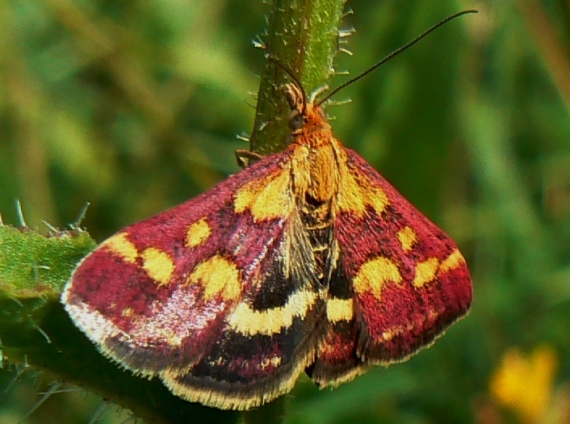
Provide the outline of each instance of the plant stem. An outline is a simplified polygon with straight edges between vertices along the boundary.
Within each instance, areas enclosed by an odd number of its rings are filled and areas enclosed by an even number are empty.
[[[267,39],[264,46],[268,55],[290,70],[302,84],[307,93],[326,84],[334,69],[333,64],[334,58],[338,50],[339,28],[343,14],[345,0],[275,0],[270,13]],[[285,72],[271,61],[267,61],[259,89],[255,121],[251,139],[251,151],[264,155],[281,151],[287,146],[289,130],[287,123],[290,110],[282,88],[290,79]]]

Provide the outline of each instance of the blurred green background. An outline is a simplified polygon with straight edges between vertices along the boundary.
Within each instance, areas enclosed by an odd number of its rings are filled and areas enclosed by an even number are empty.
[[[570,4],[568,0],[487,1],[387,0],[372,2],[348,2],[343,28],[356,30],[345,45],[354,55],[338,54],[337,69],[355,75],[447,15],[468,8],[478,8],[481,13],[456,20],[338,95],[336,100],[352,99],[352,103],[328,108],[335,133],[346,145],[357,150],[410,200],[455,239],[466,256],[474,278],[475,295],[472,313],[429,349],[404,364],[374,370],[337,390],[320,392],[306,377],[300,380],[289,402],[286,423],[570,423]],[[201,0],[3,0],[0,4],[0,208],[5,223],[18,224],[15,202],[19,198],[28,225],[42,229],[73,223],[86,202],[92,203],[82,224],[99,241],[129,224],[197,195],[237,170],[233,150],[248,147],[235,134],[251,133],[256,91],[264,64],[263,51],[252,47],[251,41],[264,32],[269,5],[261,1]],[[129,413],[77,388],[55,384],[43,373],[4,363],[0,373],[0,423],[120,423],[129,421]],[[44,403],[33,409],[49,390],[54,392]],[[345,77],[337,76],[331,85],[340,84]]]

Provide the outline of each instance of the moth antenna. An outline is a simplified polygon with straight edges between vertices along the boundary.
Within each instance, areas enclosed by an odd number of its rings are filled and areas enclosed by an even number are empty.
[[[334,95],[344,88],[367,75],[403,51],[409,48],[434,31],[448,22],[456,18],[466,14],[478,13],[478,10],[472,9],[456,13],[444,19],[419,35],[414,39],[406,44],[390,53],[377,63],[358,75],[343,83],[334,89],[324,98],[317,103],[318,107],[328,100]]]
[[[306,112],[307,104],[307,95],[305,89],[300,81],[290,69],[281,63],[274,57],[269,55],[267,59],[271,61],[280,68],[290,77],[301,92],[303,101],[303,107],[302,112],[303,116]]]

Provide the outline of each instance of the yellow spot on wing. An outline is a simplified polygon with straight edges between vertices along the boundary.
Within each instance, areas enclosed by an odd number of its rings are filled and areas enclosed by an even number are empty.
[[[219,294],[226,300],[236,300],[241,294],[241,283],[239,271],[235,264],[222,256],[216,255],[203,262],[198,264],[188,279],[188,283],[193,284],[201,284],[204,288],[204,298],[207,302]]]
[[[138,256],[138,252],[136,246],[132,242],[128,240],[126,233],[120,233],[115,235],[104,241],[101,247],[104,247],[120,257],[127,262],[131,263],[135,263]]]
[[[464,264],[465,260],[457,248],[443,261],[441,263],[438,258],[434,257],[428,259],[422,262],[420,262],[416,265],[415,276],[413,283],[415,287],[421,287],[433,281],[437,278],[438,273],[443,273],[448,272]]]
[[[407,226],[397,232],[398,241],[399,240],[403,250],[406,252],[410,252],[417,240],[417,235],[411,227]]]
[[[417,287],[421,287],[426,284],[432,281],[436,278],[440,263],[437,257],[433,257],[421,262],[416,265],[415,273],[415,277],[413,283]]]
[[[151,278],[155,280],[160,285],[167,285],[170,281],[175,267],[172,260],[168,254],[156,248],[151,247],[144,250],[141,255],[143,262],[143,268]]]
[[[339,321],[351,321],[354,317],[354,303],[353,299],[340,299],[335,298],[327,300],[326,308],[328,321],[335,323]]]
[[[188,229],[187,234],[186,243],[188,247],[193,248],[205,242],[211,234],[212,230],[205,218],[203,218],[198,221],[191,224]]]
[[[340,210],[352,212],[359,217],[363,216],[366,209],[365,198],[359,185],[346,166],[341,167],[342,172],[341,187],[338,194],[338,206]]]
[[[402,277],[396,264],[388,258],[382,257],[381,256],[364,263],[361,267],[353,281],[354,289],[359,293],[363,293],[370,290],[375,296],[379,298],[383,287],[386,283],[391,282],[398,284],[402,282]]]
[[[242,213],[249,209],[256,220],[267,220],[274,219],[289,215],[293,205],[293,197],[290,174],[286,168],[277,173],[269,177],[265,180],[254,180],[242,187],[236,194],[234,200],[234,209],[236,213]]]
[[[447,272],[460,266],[465,264],[465,260],[457,248],[441,263],[440,270],[443,272]]]
[[[393,339],[396,336],[402,333],[402,329],[401,328],[398,328],[394,329],[382,332],[381,337],[382,340],[385,341],[389,341]]]
[[[277,356],[273,356],[269,358],[263,358],[260,364],[259,368],[262,370],[266,369],[268,367],[276,367],[280,365],[281,365],[282,359],[281,357]]]
[[[271,335],[280,333],[282,329],[292,326],[294,317],[303,317],[315,302],[317,296],[315,293],[307,291],[298,291],[290,296],[288,301],[284,306],[263,310],[253,310],[248,303],[240,303],[229,318],[229,324],[232,329],[247,336],[260,335]]]
[[[379,187],[374,184],[363,174],[359,174],[357,170],[351,170],[345,165],[339,167],[341,175],[341,183],[337,198],[338,200],[337,206],[339,210],[349,212],[355,215],[359,218],[363,217],[366,211],[366,207],[371,206],[379,216],[389,204],[389,200],[385,192]]]
[[[389,204],[388,198],[385,192],[379,188],[375,187],[371,183],[369,190],[365,191],[365,196],[367,200],[367,203],[371,205],[376,212],[377,215],[381,215],[381,214],[386,208]]]
[[[133,315],[134,311],[132,308],[128,307],[124,309],[123,309],[121,313],[121,316],[124,317],[131,317]]]
[[[407,324],[398,326],[398,325],[392,327],[381,333],[381,338],[385,341],[389,341],[395,337],[405,333],[408,333],[416,328],[417,324],[413,321]],[[428,311],[426,316],[426,320],[434,320],[440,315],[436,312]]]

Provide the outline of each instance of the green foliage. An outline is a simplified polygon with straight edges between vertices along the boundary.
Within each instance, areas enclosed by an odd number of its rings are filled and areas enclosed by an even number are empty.
[[[95,242],[85,233],[78,230],[58,232],[51,231],[48,235],[43,235],[29,229],[0,225],[0,244],[1,248],[0,261],[0,333],[4,338],[8,332],[18,338],[24,334],[26,329],[36,331],[45,311],[44,306],[49,302],[58,302],[62,286],[79,260],[95,247]]]
[[[342,46],[354,55],[338,54],[335,70],[358,73],[444,17],[465,8],[482,7],[480,14],[453,22],[335,97],[338,101],[350,97],[353,103],[327,108],[337,137],[360,153],[416,205],[457,240],[470,265],[475,283],[474,311],[431,348],[406,363],[373,371],[333,391],[319,391],[306,378],[300,380],[286,408],[286,423],[361,423],[484,422],[490,412],[515,422],[520,418],[489,385],[496,370],[510,363],[502,358],[514,345],[527,354],[546,344],[555,354],[556,370],[545,387],[553,397],[546,408],[556,412],[556,401],[565,395],[561,387],[570,380],[570,249],[570,132],[568,80],[570,23],[567,2],[451,2],[392,0],[348,3],[354,12],[342,18],[341,28],[358,30]],[[248,145],[235,139],[235,133],[252,132],[255,111],[250,93],[256,93],[265,63],[262,50],[251,48],[250,40],[265,30],[269,6],[259,2],[156,1],[124,2],[69,0],[0,2],[0,210],[6,223],[17,223],[14,200],[20,198],[29,226],[42,227],[42,220],[61,226],[74,221],[87,200],[92,203],[82,224],[99,241],[126,225],[193,197],[237,169],[232,151]],[[17,369],[3,361],[0,380],[0,421],[9,423],[21,420],[49,387],[50,374]],[[54,394],[23,422],[43,423],[53,416],[70,423],[87,422],[98,413],[97,399],[79,392]],[[63,318],[51,311],[40,330],[57,335]],[[112,407],[103,410],[99,423],[121,422]],[[86,370],[105,366],[96,353],[82,364]],[[521,374],[513,383],[537,391]],[[334,87],[347,78],[339,75],[327,81]],[[210,423],[212,415],[192,415]],[[112,378],[131,378],[119,371]]]

